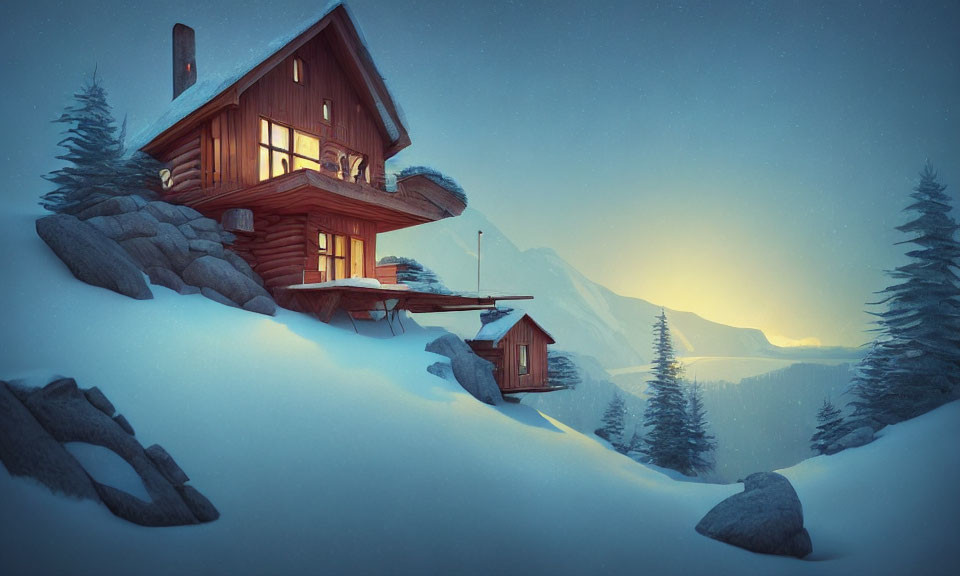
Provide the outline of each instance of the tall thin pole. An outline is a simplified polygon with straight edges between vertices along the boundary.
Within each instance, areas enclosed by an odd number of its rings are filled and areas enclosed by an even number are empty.
[[[481,262],[481,238],[483,233],[482,230],[478,230],[478,248],[477,255],[478,259],[477,286],[477,298],[480,298],[480,284]]]

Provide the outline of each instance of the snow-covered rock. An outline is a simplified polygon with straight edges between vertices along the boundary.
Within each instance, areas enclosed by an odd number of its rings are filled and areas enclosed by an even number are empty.
[[[455,335],[447,333],[427,345],[425,351],[447,356],[451,361],[452,373],[458,383],[475,398],[487,404],[496,405],[503,403],[503,397],[493,376],[493,364],[475,354],[468,345]],[[432,374],[439,375],[444,371],[436,368],[428,369]]]
[[[696,526],[698,532],[708,537],[756,552],[804,558],[813,551],[810,537],[803,525],[803,513],[801,503],[793,487],[785,477],[771,472],[762,472],[749,475],[744,481],[744,491],[729,497],[710,510]]]
[[[249,278],[238,271],[226,261],[210,255],[205,255],[196,259],[184,269],[182,276],[187,283],[193,285],[214,290],[240,306],[259,296],[269,297],[268,293],[260,286]]]
[[[58,214],[42,218],[36,222],[36,232],[67,266],[76,278],[89,284],[109,289],[132,298],[143,300],[153,298],[152,293],[146,284],[140,271],[127,254],[117,243],[101,234],[92,226],[70,215]]]
[[[59,378],[41,388],[18,388],[15,396],[4,382],[0,383],[0,461],[13,474],[33,477],[54,490],[104,503],[115,515],[135,523],[147,526],[162,526],[194,524],[210,517],[211,504],[198,493],[190,493],[191,504],[178,491],[189,479],[167,452],[157,444],[144,450],[121,415],[111,418],[114,406],[97,387],[81,391],[73,378]],[[117,480],[131,475],[135,480],[120,486]],[[200,510],[200,515],[192,512],[194,505]]]

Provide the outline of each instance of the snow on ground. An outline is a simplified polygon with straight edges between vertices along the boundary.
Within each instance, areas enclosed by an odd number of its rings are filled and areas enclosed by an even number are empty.
[[[226,307],[198,296],[181,296],[154,286],[155,300],[136,301],[78,282],[35,235],[29,214],[0,215],[0,300],[3,304],[0,378],[61,374],[76,377],[81,387],[99,386],[133,425],[142,444],[161,443],[223,514],[218,521],[200,526],[146,529],[120,520],[96,503],[66,499],[27,479],[10,477],[0,466],[0,558],[6,574],[82,574],[517,573],[856,574],[945,573],[958,563],[960,459],[954,445],[960,433],[960,402],[891,429],[875,445],[805,462],[787,471],[803,501],[816,553],[806,561],[752,554],[702,537],[692,528],[706,511],[741,487],[678,482],[630,460],[524,405],[489,407],[424,369],[441,358],[422,349],[438,332],[408,326],[407,334],[391,339],[367,337],[284,310],[272,319]]]

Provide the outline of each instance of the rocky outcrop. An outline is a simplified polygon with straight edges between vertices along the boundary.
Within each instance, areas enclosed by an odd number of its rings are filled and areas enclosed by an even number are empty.
[[[475,354],[465,342],[456,336],[448,333],[429,343],[426,347],[426,351],[435,353],[449,358],[453,376],[462,387],[478,400],[491,405],[497,405],[503,403],[503,398],[493,375],[493,364]],[[447,372],[435,364],[427,369],[432,374],[439,375]]]
[[[770,472],[750,474],[744,481],[744,491],[728,498],[710,510],[696,526],[697,532],[714,539],[756,552],[802,558],[813,552],[809,535],[803,525],[802,506],[794,489],[788,480],[781,475]]]
[[[102,502],[117,516],[138,524],[148,526],[188,525],[215,520],[220,515],[210,502],[186,483],[190,480],[163,447],[154,445],[145,450],[133,435],[133,430],[122,415],[113,415],[115,407],[98,388],[81,390],[72,378],[60,378],[41,388],[19,388],[0,381],[0,460],[12,475],[33,477],[57,492]],[[95,476],[64,448],[64,443],[81,442],[106,448],[125,460],[139,476],[151,502],[146,502],[118,488],[97,482]]]
[[[78,216],[54,215],[37,221],[37,232],[80,280],[136,298],[144,299],[153,297],[141,274],[146,272],[151,283],[185,294],[203,293],[207,297],[224,304],[267,315],[276,314],[276,304],[263,287],[263,282],[244,260],[226,248],[235,238],[215,221],[204,217],[193,208],[156,201],[148,202],[139,196],[131,195],[108,199],[84,210]]]
[[[76,278],[91,285],[102,287],[135,299],[151,299],[153,295],[146,283],[138,267],[123,249],[113,240],[103,235],[95,228],[73,216],[61,214],[41,218],[36,223],[36,229],[38,234],[64,263]]]

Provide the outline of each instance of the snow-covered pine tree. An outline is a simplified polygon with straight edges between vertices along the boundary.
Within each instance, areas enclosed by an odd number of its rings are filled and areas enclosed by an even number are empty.
[[[894,411],[893,407],[888,405],[894,397],[886,394],[886,379],[890,358],[889,352],[884,349],[884,342],[879,340],[874,342],[871,349],[865,357],[860,361],[848,392],[854,396],[853,400],[847,404],[854,409],[850,419],[851,428],[869,426],[876,430],[897,420],[891,417]]]
[[[834,406],[832,402],[828,399],[824,399],[823,405],[818,412],[817,418],[818,422],[817,431],[811,438],[811,449],[820,454],[834,453],[828,448],[849,431],[849,426],[845,423],[843,415],[840,409]]]
[[[624,453],[626,449],[623,441],[624,419],[626,411],[625,401],[621,394],[615,392],[613,397],[607,407],[602,418],[602,426],[595,431],[595,434],[611,443],[618,452]]]
[[[68,106],[59,118],[53,121],[68,125],[64,139],[57,143],[67,151],[56,158],[66,161],[68,165],[52,172],[44,177],[56,185],[56,189],[44,195],[40,204],[45,208],[55,212],[74,214],[111,196],[123,194],[124,167],[123,158],[124,149],[103,87],[95,71],[92,80],[74,94],[75,104]]]
[[[696,380],[690,385],[687,396],[688,400],[687,415],[687,439],[690,451],[689,462],[689,469],[695,476],[711,471],[714,467],[713,453],[716,447],[715,437],[707,431],[708,423],[706,419],[706,412],[703,404],[702,387]]]
[[[582,380],[576,364],[571,357],[562,352],[548,351],[548,379],[551,386],[565,386],[569,388],[574,389]]]
[[[675,470],[687,474],[690,470],[690,462],[687,438],[687,424],[686,403],[681,385],[681,374],[680,365],[675,358],[665,312],[662,310],[654,325],[654,367],[652,379],[647,382],[649,396],[644,415],[644,427],[650,428],[645,438],[644,452],[655,465]]]
[[[929,162],[920,174],[920,181],[911,195],[913,201],[904,211],[917,214],[914,219],[896,229],[913,237],[901,243],[918,246],[906,253],[911,261],[888,274],[898,282],[880,292],[882,299],[875,305],[885,305],[885,310],[877,313],[878,343],[861,372],[872,378],[871,371],[881,380],[853,388],[861,404],[869,405],[881,424],[893,423],[917,416],[960,397],[960,279],[956,273],[960,264],[960,242],[957,238],[958,224],[949,214],[953,207]]]

